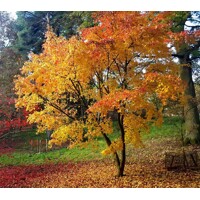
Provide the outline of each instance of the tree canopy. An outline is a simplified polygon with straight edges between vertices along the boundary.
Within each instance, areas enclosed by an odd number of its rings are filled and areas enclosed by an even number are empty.
[[[155,12],[98,12],[93,15],[94,21],[99,25],[89,28],[82,29],[79,37],[75,36],[68,39],[61,36],[57,36],[50,27],[46,34],[46,41],[43,46],[43,52],[39,54],[30,54],[30,60],[25,63],[22,69],[22,73],[15,82],[15,87],[18,97],[16,106],[21,107],[26,107],[27,110],[33,112],[29,117],[30,123],[38,123],[38,133],[50,128],[53,132],[51,143],[55,143],[60,144],[66,140],[70,140],[72,145],[83,141],[87,141],[101,135],[105,140],[108,147],[101,153],[114,155],[118,170],[118,176],[122,176],[124,171],[126,146],[129,142],[136,146],[142,145],[140,135],[148,131],[150,123],[162,124],[162,111],[169,101],[183,101],[183,85],[179,77],[179,64],[175,63],[171,55],[171,51],[168,45],[170,38],[169,32],[171,27],[169,18],[171,14],[170,12],[157,13]],[[115,134],[110,116],[110,112],[116,113],[118,123],[120,130],[120,136],[116,140],[112,141],[108,135]],[[159,102],[159,106],[156,106],[152,100],[150,100],[156,96]],[[41,110],[35,110],[36,105],[40,106]]]

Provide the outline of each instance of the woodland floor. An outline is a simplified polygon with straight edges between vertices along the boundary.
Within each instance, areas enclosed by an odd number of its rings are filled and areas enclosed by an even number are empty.
[[[125,169],[125,176],[120,178],[115,177],[116,171],[113,161],[109,159],[105,159],[88,161],[73,162],[53,164],[34,165],[22,166],[0,166],[0,188],[30,188],[28,187],[36,188],[114,188],[187,188],[200,188],[200,170],[183,170],[169,171],[165,169],[164,158],[165,152],[169,150],[180,149],[180,143],[173,138],[165,138],[163,139],[153,139],[146,141],[145,147],[141,149],[129,149],[127,155],[127,161]]]

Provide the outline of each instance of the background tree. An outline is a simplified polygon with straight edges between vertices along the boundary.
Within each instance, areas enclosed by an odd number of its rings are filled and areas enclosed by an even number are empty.
[[[14,19],[11,18],[8,12],[0,11],[0,28],[1,26],[0,31],[0,50],[1,50],[6,47],[10,46],[16,38],[16,32],[14,30]]]
[[[11,95],[11,88],[13,88],[12,81],[13,76],[19,68],[15,67],[14,64],[18,59],[16,54],[15,53],[11,48],[16,38],[16,34],[14,26],[14,21],[7,12],[0,12],[0,67],[1,71],[0,78],[1,93],[7,94]]]
[[[14,84],[13,80],[15,75],[19,73],[19,68],[23,65],[23,61],[20,59],[20,55],[16,54],[10,47],[5,47],[0,53],[0,68],[1,72],[0,77],[0,107],[1,115],[0,119],[4,121],[2,125],[3,126],[5,125],[5,122],[9,122],[13,120],[13,119],[17,117],[16,112],[14,99],[16,96],[13,89],[14,88]],[[6,130],[9,131],[9,129]]]
[[[194,144],[192,143],[200,144],[200,126],[199,111],[197,105],[196,95],[194,83],[193,79],[198,80],[199,74],[199,69],[200,47],[200,12],[174,12],[174,16],[172,18],[173,23],[172,30],[174,34],[174,45],[177,51],[172,55],[177,58],[178,58],[181,65],[180,72],[181,79],[185,82],[187,86],[185,90],[185,94],[187,98],[186,104],[184,106],[184,117],[185,125],[184,144]]]
[[[15,27],[15,20],[11,18],[9,13],[5,12],[0,12],[0,71],[1,69],[0,78],[0,119],[1,133],[8,132],[16,126],[18,130],[22,126],[27,125],[25,117],[22,112],[16,112],[14,101],[15,96],[13,88],[14,86],[13,80],[15,75],[19,73],[19,69],[23,64],[23,59],[19,54],[14,51],[13,46],[16,39],[17,35]],[[25,119],[20,119],[23,117]]]
[[[1,100],[0,98],[1,104],[0,109],[6,111],[4,110],[8,109],[8,114],[10,109],[10,111],[14,109],[12,107],[12,109],[7,106],[6,107],[7,102],[14,98],[14,93],[12,90],[13,86],[13,80],[14,76],[19,68],[15,67],[15,64],[17,64],[18,57],[17,56],[11,48],[12,45],[15,40],[16,36],[16,33],[14,29],[14,21],[7,12],[0,12],[0,71],[1,69],[0,78],[0,90]]]
[[[45,39],[45,33],[47,30],[47,23],[52,27],[54,32],[59,36],[63,36],[69,39],[72,35],[76,35],[79,28],[83,26],[85,27],[94,25],[93,24],[90,12],[86,12],[56,11],[32,11],[34,12],[26,11],[17,12],[17,18],[16,22],[17,32],[17,39],[15,47],[23,56],[27,57],[28,53],[31,51],[35,53],[40,53],[42,49],[42,45]]]

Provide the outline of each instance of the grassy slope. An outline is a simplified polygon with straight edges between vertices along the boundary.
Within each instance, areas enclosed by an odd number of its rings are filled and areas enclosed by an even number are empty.
[[[93,145],[89,145],[85,148],[79,148],[67,149],[65,148],[58,150],[35,154],[22,151],[17,151],[14,153],[6,155],[6,154],[0,156],[0,166],[7,166],[24,165],[37,164],[35,165],[46,163],[53,163],[73,161],[76,162],[81,161],[94,160],[98,160],[104,158],[101,154],[100,152],[105,148],[105,143],[103,139],[99,138],[98,141],[98,148],[95,148],[91,146]],[[162,127],[158,127],[152,126],[151,131],[151,132],[143,136],[143,140],[147,143],[153,138],[157,138],[176,137],[180,138],[180,120],[174,117],[175,118],[165,118],[164,123]],[[23,133],[21,136],[24,140],[25,141],[32,138],[37,138],[41,136],[35,136],[34,132],[29,132],[31,133]],[[115,130],[117,133],[117,129],[115,125],[116,130]]]
[[[154,126],[151,127],[151,130],[149,134],[143,135],[143,139],[146,140],[154,138],[164,137],[176,137],[181,138],[181,122],[180,118],[176,117],[170,117],[172,118],[167,117],[165,119],[164,117],[164,122],[162,126],[158,127]]]

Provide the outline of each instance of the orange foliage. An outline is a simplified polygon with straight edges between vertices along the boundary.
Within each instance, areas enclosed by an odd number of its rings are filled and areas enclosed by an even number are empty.
[[[94,27],[81,30],[80,39],[74,36],[68,40],[62,37],[58,37],[52,32],[50,28],[46,34],[46,40],[43,52],[38,55],[31,54],[31,60],[26,62],[22,70],[22,74],[16,81],[16,92],[18,96],[17,107],[26,107],[27,111],[32,111],[36,104],[42,104],[44,108],[40,111],[36,111],[29,115],[29,122],[38,124],[38,133],[47,130],[54,130],[52,137],[52,142],[59,144],[69,139],[74,143],[82,142],[85,136],[89,140],[99,135],[104,136],[109,147],[103,153],[112,153],[116,155],[118,151],[125,151],[125,143],[131,143],[138,147],[142,145],[140,134],[144,132],[148,132],[149,122],[162,123],[162,108],[167,105],[169,100],[174,101],[180,101],[183,87],[181,82],[178,77],[178,64],[174,62],[171,56],[171,52],[167,45],[170,38],[170,29],[169,16],[173,13],[169,12],[160,13],[152,12],[97,12],[94,17],[98,25]],[[113,127],[111,121],[107,116],[110,111],[116,112],[118,116],[118,121],[122,135],[114,141],[110,140],[107,134],[114,134]],[[161,103],[158,109],[151,100],[152,96],[156,96]],[[141,115],[145,109],[145,116]]]

